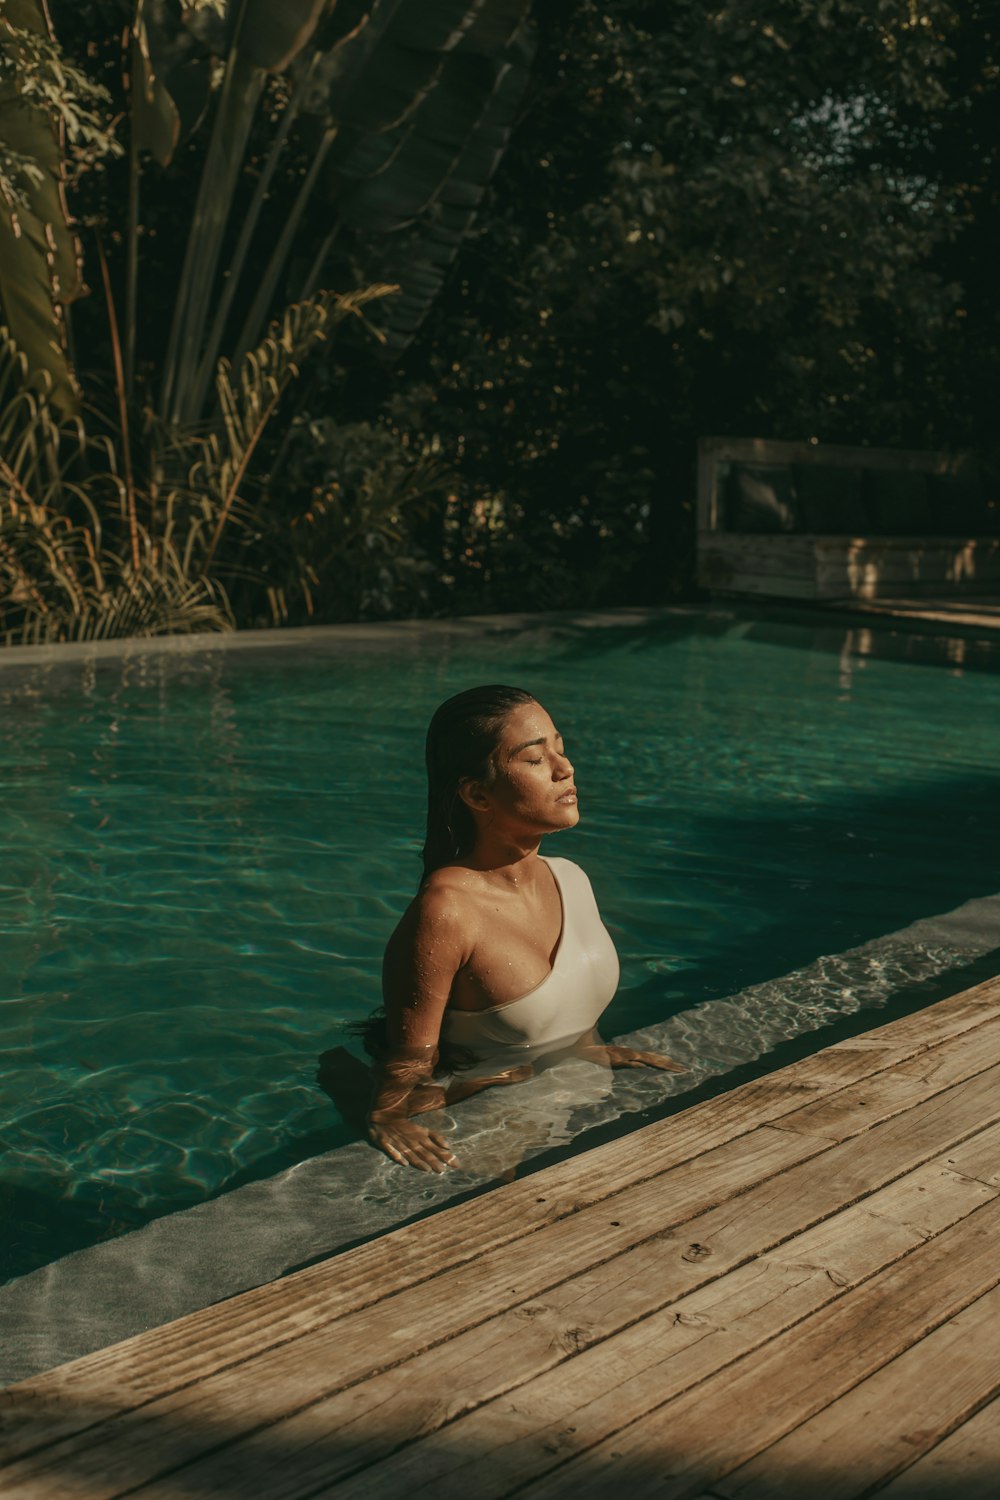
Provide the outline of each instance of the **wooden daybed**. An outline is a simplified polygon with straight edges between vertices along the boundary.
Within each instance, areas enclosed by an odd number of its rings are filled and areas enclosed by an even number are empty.
[[[714,594],[824,600],[868,599],[1000,593],[1000,506],[973,460],[942,453],[861,448],[796,442],[711,437],[699,441],[697,582]]]

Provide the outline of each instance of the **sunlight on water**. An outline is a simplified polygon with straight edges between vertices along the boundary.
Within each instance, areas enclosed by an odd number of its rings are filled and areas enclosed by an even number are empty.
[[[538,693],[565,734],[581,791],[582,827],[550,847],[587,868],[622,957],[622,988],[603,1029],[613,1035],[683,1013],[692,1055],[741,1054],[740,1027],[765,1033],[782,998],[767,981],[1000,886],[995,859],[1000,675],[958,670],[942,643],[927,643],[932,663],[858,655],[858,633],[701,622],[693,616],[654,626],[499,632],[477,642],[461,632],[413,632],[383,645],[336,643],[0,668],[0,772],[2,779],[0,902],[3,1179],[0,1210],[13,1229],[0,1273],[9,1275],[350,1138],[314,1082],[316,1057],[377,1002],[381,947],[416,883],[423,802],[422,733],[437,701],[478,681],[511,681]],[[721,998],[760,985],[754,1006],[726,1013]],[[795,997],[808,1030],[810,996]]]

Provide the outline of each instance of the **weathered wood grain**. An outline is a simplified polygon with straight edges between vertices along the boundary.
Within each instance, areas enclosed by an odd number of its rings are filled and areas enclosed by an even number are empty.
[[[884,1120],[903,1112],[945,1087],[983,1069],[989,1059],[1000,1057],[1000,1018],[985,1021],[970,1034],[953,1038],[948,1046],[901,1061],[877,1076],[877,1080],[864,1080],[804,1104],[773,1121],[774,1127],[818,1136],[823,1139],[842,1140],[858,1133],[859,1120]]]
[[[1000,579],[1000,539],[956,537],[861,537],[790,533],[768,534],[700,531],[697,567],[699,581],[709,588],[731,592],[820,599],[843,598],[874,599],[880,594],[962,594]]]
[[[260,1500],[289,1500],[310,1485],[329,1484],[362,1469],[343,1495],[361,1494],[369,1481],[383,1497],[426,1492],[447,1500],[473,1493],[481,1500],[503,1495],[551,1463],[551,1453],[567,1451],[566,1424],[581,1447],[615,1430],[624,1396],[635,1415],[665,1378],[674,1394],[790,1326],[1000,1194],[999,1190],[935,1161],[849,1209],[726,1274],[726,1257],[714,1264],[711,1256],[685,1263],[681,1246],[623,1256],[468,1334],[301,1414],[282,1426],[283,1445],[304,1455],[293,1476],[278,1470],[270,1430],[177,1476],[157,1484],[157,1496],[180,1495],[186,1482],[208,1491],[233,1487],[250,1464]],[[962,1167],[975,1166],[1000,1150],[1000,1126],[995,1126],[955,1153]],[[709,1267],[711,1278],[700,1290],[678,1297],[685,1284],[698,1284],[697,1265]],[[524,1391],[532,1369],[551,1372]],[[370,1471],[393,1445],[402,1450]],[[497,1399],[506,1387],[512,1393],[509,1403]]]
[[[5,1498],[37,1491],[57,1500],[65,1471],[86,1472],[93,1498],[142,1481],[173,1461],[191,1460],[216,1442],[215,1427],[234,1432],[272,1421],[434,1343],[456,1335],[511,1306],[541,1293],[548,1285],[611,1257],[662,1227],[664,1206],[657,1178],[653,1187],[644,1182],[616,1196],[615,1218],[599,1204],[545,1227],[546,1249],[540,1250],[533,1235],[528,1253],[520,1239],[451,1272],[446,1282],[421,1283],[360,1311],[319,1325],[295,1340],[251,1356],[241,1364],[201,1378],[132,1411],[44,1449],[44,1453],[12,1466],[4,1474]],[[675,1213],[685,1218],[728,1198],[749,1180],[760,1180],[818,1151],[816,1140],[763,1127],[667,1174]]]
[[[962,1500],[995,1500],[1000,1474],[1000,1400],[995,1399],[877,1493],[879,1500],[941,1500],[946,1495]]]
[[[675,1500],[717,1486],[717,1482],[990,1291],[1000,1282],[995,1238],[1000,1229],[1000,1201],[994,1200],[796,1327],[636,1422],[623,1405],[620,1431],[522,1490],[527,1500],[574,1494],[584,1500],[607,1494],[609,1485],[627,1489],[631,1500]]]
[[[807,1493],[811,1500],[850,1500],[900,1472],[917,1456],[930,1450],[1000,1390],[1000,1288],[979,1299],[744,1466],[713,1486],[725,1500],[799,1500]]]

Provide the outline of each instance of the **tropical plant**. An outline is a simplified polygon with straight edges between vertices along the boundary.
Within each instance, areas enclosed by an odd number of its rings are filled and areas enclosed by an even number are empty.
[[[453,472],[429,446],[405,447],[389,421],[346,423],[330,417],[298,415],[293,422],[279,477],[305,499],[288,526],[289,549],[275,549],[284,578],[275,585],[283,617],[295,622],[364,619],[432,612],[439,600],[442,517],[447,513],[456,482]]]
[[[46,6],[39,0],[4,0],[0,7],[0,250],[0,308],[31,374],[47,374],[51,404],[61,411],[74,411],[78,404],[78,384],[67,353],[66,308],[83,293],[79,245],[71,229],[65,195],[68,181],[95,159],[122,151],[103,118],[109,99],[108,92],[65,57],[54,38]]]
[[[386,343],[398,352],[417,329],[444,277],[505,145],[524,91],[532,49],[528,0],[286,0],[278,7],[266,0],[138,0],[110,6],[127,23],[131,59],[122,104],[128,145],[127,210],[104,207],[104,231],[124,240],[122,336],[126,384],[137,370],[143,206],[207,118],[208,131],[159,374],[156,402],[162,419],[180,426],[202,418],[220,356],[238,364],[283,304],[306,298],[321,284],[330,247],[340,234],[390,236],[375,278],[400,282],[403,294],[386,318]],[[63,262],[55,301],[79,294],[78,258],[61,195],[66,170],[61,149],[67,142],[78,158],[122,149],[100,125],[93,107],[108,103],[107,91],[73,67],[57,44],[46,0],[3,0],[4,85],[0,95],[0,126],[14,138],[6,176],[42,230],[54,232]],[[48,311],[47,352],[16,334],[34,368],[49,368],[55,398],[69,406],[74,374],[67,356],[59,368],[57,312]],[[40,241],[7,224],[25,262],[47,258]],[[34,265],[35,315],[44,323],[41,291],[53,288]],[[63,18],[66,31],[93,22],[93,5]],[[2,295],[9,325],[19,313],[17,286]],[[273,233],[274,198],[282,205],[280,231]],[[176,228],[169,249],[176,275]],[[67,87],[56,103],[59,76]]]
[[[27,361],[4,330],[0,331],[0,633],[7,644],[92,639],[110,635],[163,633],[181,629],[220,629],[232,624],[224,591],[206,575],[192,573],[190,551],[197,540],[197,527],[178,520],[184,501],[175,486],[160,498],[160,516],[139,517],[135,488],[127,486],[115,468],[111,446],[59,421],[52,405],[47,376],[30,378]],[[104,529],[110,520],[115,536],[107,538]]]
[[[226,583],[253,575],[255,544],[261,541],[259,500],[254,492],[251,465],[269,422],[305,356],[335,323],[385,291],[377,286],[342,298],[329,292],[292,307],[255,350],[245,356],[237,376],[223,360],[216,375],[219,427],[181,433],[165,426],[149,411],[141,443],[133,445],[124,402],[120,430],[95,436],[54,413],[47,374],[31,376],[26,360],[5,331],[0,329],[0,486],[0,566],[0,635],[8,644],[225,629],[235,624]],[[308,584],[308,561],[302,558],[302,576]],[[134,467],[133,453],[142,456],[142,468]]]
[[[398,353],[425,316],[503,150],[526,83],[532,43],[526,20],[531,0],[292,0],[278,9],[264,0],[231,0],[224,28],[200,28],[199,40],[225,60],[170,330],[159,400],[163,419],[181,424],[199,418],[219,355],[233,337],[236,362],[255,341],[275,300],[283,294],[308,297],[321,281],[331,246],[343,229],[392,236],[410,228],[405,245],[391,244],[374,270],[381,281],[399,283],[404,294],[385,319],[386,342]],[[189,11],[168,22],[166,6],[139,2],[134,30],[134,97],[144,101],[133,135],[133,184],[141,172],[141,153],[147,149],[167,166],[183,136],[181,73],[186,83],[206,59],[191,57],[182,42]],[[256,182],[241,214],[240,231],[223,275],[218,272],[241,184],[240,171],[267,78],[285,76],[287,93],[269,141],[261,146]],[[265,257],[254,258],[255,238],[267,238],[263,214],[281,162],[297,149],[299,181],[286,203],[281,230]],[[129,226],[129,278],[134,285],[139,189],[133,185]],[[298,280],[287,284],[294,251]],[[197,94],[187,111],[197,119],[200,101]]]
[[[47,0],[0,0],[0,129],[17,124],[0,164],[0,233],[18,246],[0,300],[18,357],[11,366],[49,425],[83,415],[87,424],[72,479],[90,516],[55,524],[70,494],[66,477],[34,498],[36,537],[61,534],[61,552],[28,541],[25,503],[11,487],[7,505],[8,543],[51,560],[62,602],[46,620],[24,584],[15,590],[21,630],[68,632],[64,606],[83,597],[66,584],[70,538],[101,521],[107,566],[133,596],[140,570],[166,561],[179,525],[184,537],[172,576],[212,590],[212,608],[226,613],[220,579],[256,620],[255,582],[266,590],[273,619],[287,617],[289,591],[313,610],[315,590],[295,559],[311,501],[276,503],[267,478],[271,459],[284,450],[273,421],[304,347],[291,327],[320,315],[325,337],[345,315],[391,290],[402,290],[382,319],[381,344],[395,355],[410,341],[442,283],[504,148],[524,91],[533,44],[526,0],[202,0],[88,0],[59,16],[59,29],[95,54],[114,45],[124,21],[129,41],[128,77],[120,100],[71,64],[56,41]],[[403,487],[379,464],[354,493],[368,498],[326,532],[399,538],[389,548],[403,574],[401,515],[421,508],[441,485],[409,455]],[[197,192],[180,256],[174,212],[164,258],[158,261],[144,221],[175,178],[186,192],[197,160]],[[95,255],[110,329],[105,338],[74,338],[66,307],[83,290],[78,266]],[[351,294],[318,292],[336,240],[365,246],[368,289]],[[121,149],[100,115],[120,106],[127,145],[125,213],[108,196]],[[81,245],[65,205],[68,169],[73,163],[94,235]],[[71,354],[103,344],[110,354],[110,378]],[[114,466],[95,471],[90,433],[102,430]],[[156,314],[157,294],[169,279],[175,287],[165,325]],[[367,589],[364,607],[380,607],[378,590]],[[84,304],[80,317],[90,335],[95,323]],[[277,375],[273,360],[296,349]],[[295,410],[285,401],[280,420],[287,425]],[[68,86],[54,97],[60,69]]]

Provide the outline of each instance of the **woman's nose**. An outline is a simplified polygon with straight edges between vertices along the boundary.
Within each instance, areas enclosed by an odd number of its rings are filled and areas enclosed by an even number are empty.
[[[572,764],[565,753],[558,753],[555,763],[555,774],[558,779],[567,779],[572,777],[574,773],[574,769]]]

